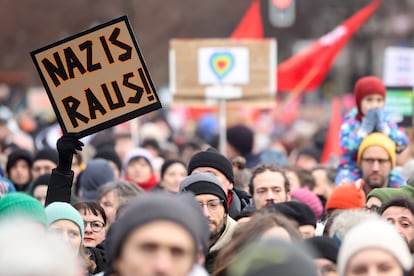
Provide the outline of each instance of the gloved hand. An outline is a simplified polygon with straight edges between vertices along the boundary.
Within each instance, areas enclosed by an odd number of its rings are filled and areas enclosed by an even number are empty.
[[[377,114],[376,109],[369,109],[366,115],[364,116],[362,120],[361,126],[360,128],[367,133],[369,133],[373,132],[377,123]]]
[[[58,165],[57,168],[60,172],[67,172],[71,170],[72,161],[74,153],[75,154],[77,154],[76,150],[81,151],[84,145],[79,139],[79,135],[74,133],[67,133],[58,139],[57,144],[57,148],[59,159]]]
[[[386,134],[388,135],[390,131],[390,128],[386,122],[384,118],[383,110],[379,109],[375,109],[375,115],[377,119],[376,126],[375,124],[375,129],[377,132],[381,132]]]

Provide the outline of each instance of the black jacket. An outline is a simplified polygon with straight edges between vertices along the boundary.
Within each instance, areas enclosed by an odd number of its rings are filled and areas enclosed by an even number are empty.
[[[71,192],[74,175],[73,171],[69,171],[65,173],[60,171],[53,168],[48,188],[45,205],[46,206],[54,202],[64,202],[71,203]],[[94,248],[90,247],[86,247],[87,251],[90,253],[90,257],[95,263],[97,267],[93,273],[94,274],[98,273],[105,270],[106,268],[105,243],[105,239],[101,244],[98,245]]]

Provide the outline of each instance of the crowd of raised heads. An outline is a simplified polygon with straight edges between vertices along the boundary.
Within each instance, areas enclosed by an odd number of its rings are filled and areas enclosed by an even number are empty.
[[[132,276],[137,275],[224,275],[346,276],[414,276],[414,162],[412,129],[400,127],[384,109],[386,94],[382,81],[372,76],[359,78],[354,87],[355,107],[346,112],[340,127],[340,155],[326,159],[323,153],[330,138],[324,125],[296,121],[289,125],[269,125],[270,132],[264,134],[262,124],[235,123],[226,127],[226,145],[219,145],[218,121],[210,114],[192,126],[192,132],[178,129],[173,118],[157,111],[143,116],[137,129],[128,122],[82,138],[72,133],[62,134],[56,124],[41,123],[37,117],[37,128],[27,129],[18,116],[4,106],[0,108],[0,143],[1,147],[0,176],[0,274],[17,276],[88,275]]]

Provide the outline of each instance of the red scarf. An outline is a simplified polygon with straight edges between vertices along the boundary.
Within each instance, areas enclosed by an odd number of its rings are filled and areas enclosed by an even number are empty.
[[[138,182],[132,179],[127,176],[125,176],[125,180],[129,181],[130,182],[134,183],[145,190],[146,191],[150,191],[158,182],[158,180],[155,174],[152,174],[150,178],[145,182]]]

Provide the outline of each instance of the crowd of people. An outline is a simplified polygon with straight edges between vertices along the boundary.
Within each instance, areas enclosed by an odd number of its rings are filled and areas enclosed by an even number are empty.
[[[56,141],[55,146],[33,149],[14,143],[4,135],[2,139],[2,155],[4,159],[0,172],[0,274],[21,276],[26,275],[117,275],[121,276],[144,275],[280,275],[293,276],[414,275],[414,175],[410,167],[411,146],[408,132],[398,126],[384,110],[387,91],[379,78],[368,76],[358,80],[354,90],[356,106],[344,119],[341,129],[340,145],[343,153],[337,163],[321,164],[321,138],[300,148],[288,149],[278,142],[259,152],[255,148],[255,132],[249,126],[238,124],[227,128],[226,152],[220,152],[212,141],[193,140],[168,148],[159,140],[150,137],[137,144],[129,133],[104,132],[99,143],[92,144],[73,133],[62,134]],[[8,121],[0,121],[1,127],[7,127]]]

